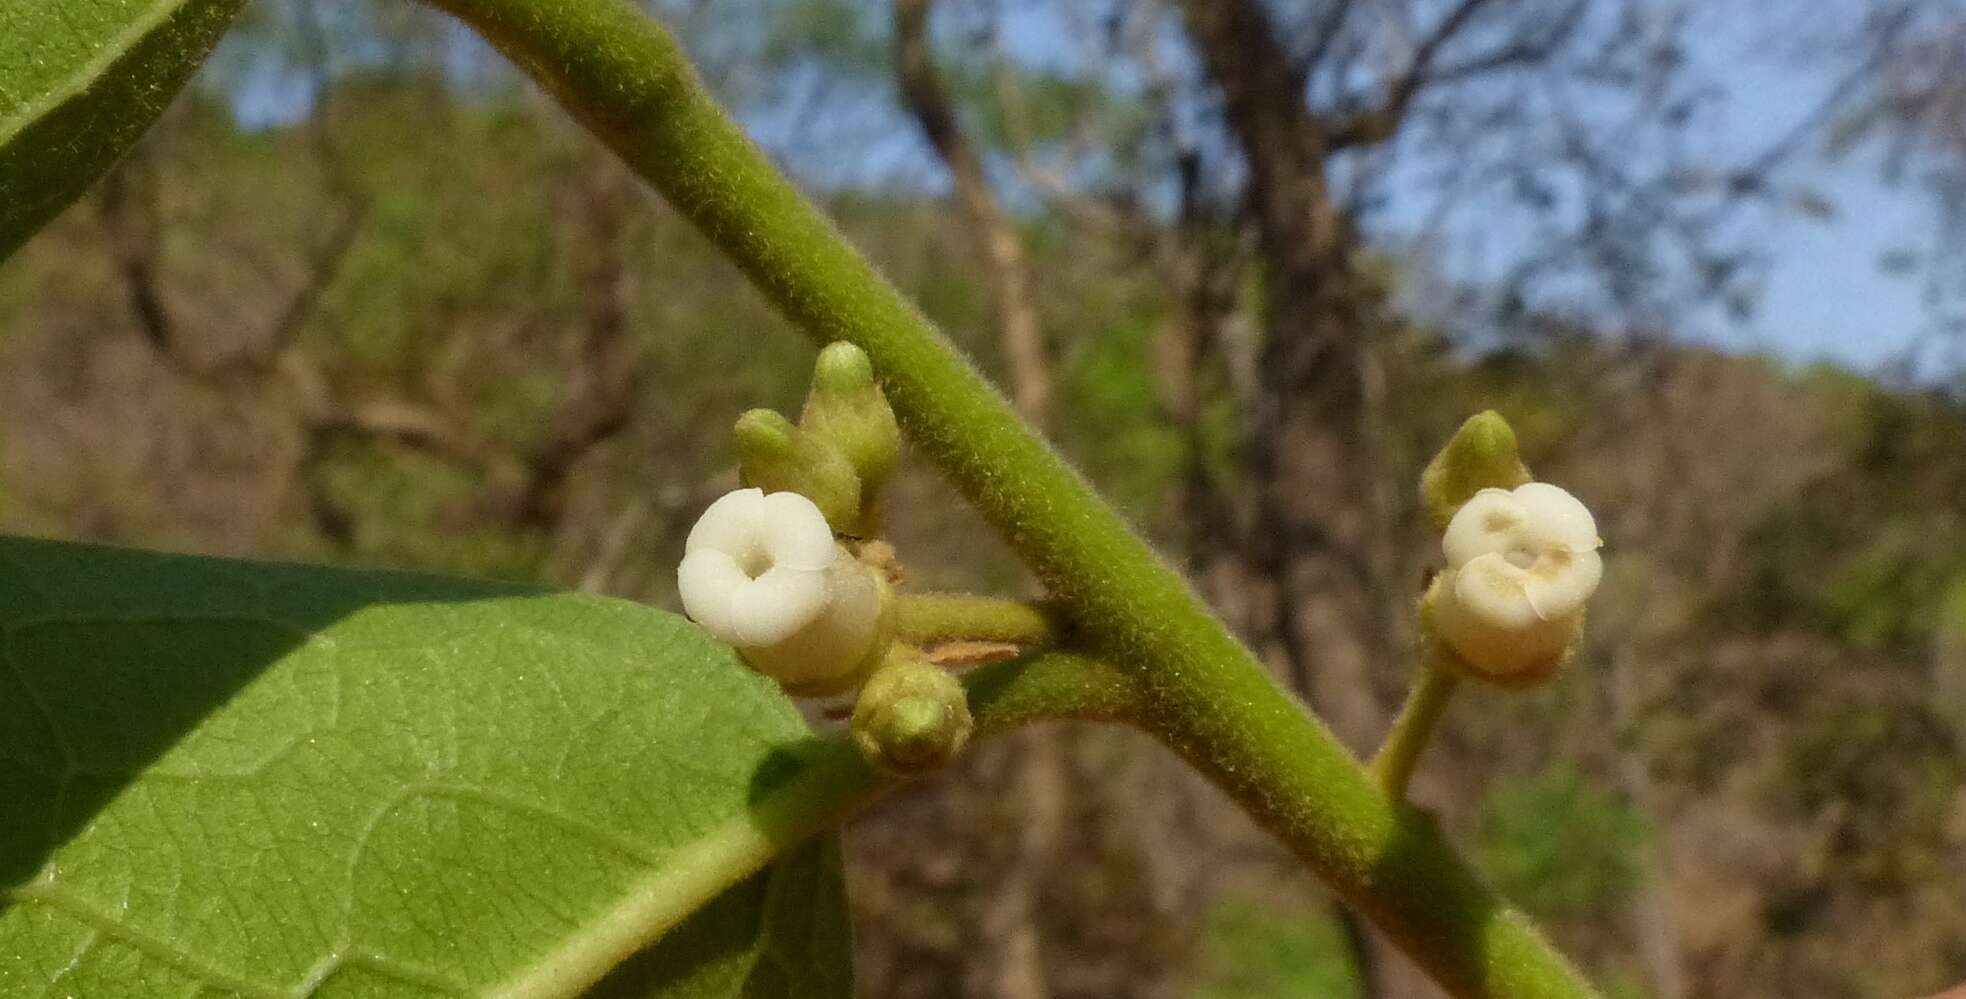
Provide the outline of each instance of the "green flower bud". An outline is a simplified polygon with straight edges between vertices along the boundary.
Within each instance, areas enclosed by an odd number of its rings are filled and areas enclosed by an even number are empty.
[[[1445,528],[1464,504],[1482,490],[1490,488],[1509,490],[1531,481],[1531,475],[1521,460],[1514,431],[1500,414],[1490,410],[1469,418],[1422,472],[1420,487],[1421,500],[1438,527]]]
[[[852,738],[865,759],[881,770],[899,777],[917,777],[945,765],[965,744],[974,725],[963,688],[954,676],[925,660],[909,657],[893,659],[876,671],[860,693],[851,720]]]
[[[836,445],[800,429],[774,410],[754,409],[740,416],[733,430],[739,458],[739,479],[742,486],[759,488],[769,493],[792,492],[805,496],[817,505],[835,532],[857,536],[863,532],[862,481],[847,458]]]
[[[872,364],[866,353],[852,343],[835,342],[822,350],[816,362],[812,386],[799,422],[804,430],[839,447],[859,476],[866,490],[865,502],[870,506],[898,463],[901,436],[893,412],[875,378]]]

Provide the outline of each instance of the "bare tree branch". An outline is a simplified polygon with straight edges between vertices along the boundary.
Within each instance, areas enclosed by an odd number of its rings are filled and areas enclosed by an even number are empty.
[[[313,0],[304,0],[296,6],[303,56],[316,82],[316,103],[306,127],[309,145],[335,207],[335,219],[322,243],[306,251],[302,273],[262,333],[252,339],[253,349],[203,363],[192,354],[171,311],[162,286],[163,257],[161,208],[153,158],[141,150],[104,181],[99,213],[111,236],[117,267],[140,331],[165,363],[183,377],[212,386],[263,381],[291,362],[283,356],[314,313],[355,243],[366,213],[366,202],[348,176],[329,115],[334,90],[323,34]]]
[[[1134,243],[1150,242],[1154,237],[1153,227],[1144,225],[1131,206],[1079,190],[1066,177],[1036,161],[1029,120],[1029,103],[1019,78],[1011,68],[1001,31],[992,31],[992,43],[995,49],[990,81],[1006,133],[1008,160],[1019,181],[1044,200],[1045,204],[1083,230],[1101,235],[1118,237]],[[1143,60],[1148,70],[1150,94],[1154,88],[1155,67]]]
[[[1893,10],[1877,27],[1865,57],[1846,72],[1811,110],[1796,121],[1791,128],[1735,173],[1734,186],[1738,189],[1756,189],[1770,171],[1793,156],[1813,137],[1821,134],[1891,58],[1916,12],[1915,6],[1907,5]]]
[[[317,415],[308,425],[311,432],[322,435],[351,434],[401,444],[465,466],[491,480],[511,480],[517,477],[516,463],[490,442],[434,407],[396,397],[380,396],[341,404],[333,410]]]
[[[619,435],[631,423],[642,382],[641,345],[628,325],[628,268],[623,256],[624,224],[635,191],[622,171],[611,161],[592,156],[578,194],[585,235],[581,272],[583,325],[579,354],[560,408],[544,440],[525,458],[521,487],[507,510],[514,524],[549,527],[563,515],[565,485],[575,468],[594,450]]]
[[[1589,0],[1576,0],[1559,16],[1540,31],[1446,65],[1437,64],[1443,49],[1465,29],[1488,0],[1462,0],[1415,48],[1407,67],[1395,78],[1378,103],[1368,109],[1344,114],[1329,129],[1332,150],[1377,144],[1396,135],[1418,96],[1428,87],[1441,83],[1463,81],[1501,70],[1538,63],[1550,58],[1575,32],[1586,14]]]
[[[1323,16],[1312,31],[1310,44],[1305,52],[1295,62],[1298,74],[1306,78],[1321,65],[1342,31],[1355,5],[1355,0],[1329,0]]]
[[[979,154],[964,135],[951,100],[936,71],[928,31],[932,0],[895,0],[894,15],[896,74],[904,102],[951,173],[958,199],[984,249],[1003,347],[1008,362],[1012,397],[1027,417],[1042,425],[1049,409],[1051,391],[1048,352],[1032,291],[1032,282],[1022,246],[990,187]]]
[[[149,150],[139,148],[103,179],[97,204],[98,216],[110,238],[111,250],[128,304],[143,337],[166,364],[181,372],[193,372],[196,366],[186,357],[175,323],[159,285],[158,266],[159,213],[156,201],[154,166]]]
[[[303,54],[316,81],[316,103],[306,125],[308,142],[337,214],[325,239],[308,253],[304,276],[294,287],[263,340],[265,355],[273,359],[286,352],[319,306],[319,300],[338,275],[367,216],[368,204],[350,175],[334,128],[333,113],[336,100],[330,58],[316,0],[302,0],[297,7],[297,23]]]

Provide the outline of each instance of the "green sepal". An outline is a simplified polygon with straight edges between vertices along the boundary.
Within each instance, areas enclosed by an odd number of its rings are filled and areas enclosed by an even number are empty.
[[[835,444],[792,425],[783,415],[768,409],[754,409],[743,414],[732,429],[739,458],[739,479],[742,486],[760,488],[768,492],[795,492],[815,502],[835,532],[859,537],[865,529],[862,483],[852,464]]]
[[[1515,433],[1505,418],[1492,409],[1471,416],[1426,467],[1421,476],[1420,491],[1422,502],[1436,525],[1444,529],[1462,505],[1484,488],[1513,489],[1533,480],[1520,457]]]
[[[800,428],[835,445],[851,463],[865,489],[864,503],[871,506],[898,463],[901,438],[895,415],[876,379],[867,353],[851,343],[834,342],[821,351],[816,362],[812,386],[801,415]]]

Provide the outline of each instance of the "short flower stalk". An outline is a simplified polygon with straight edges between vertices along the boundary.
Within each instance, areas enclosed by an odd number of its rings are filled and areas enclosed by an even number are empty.
[[[1369,772],[1390,799],[1400,801],[1405,799],[1408,785],[1422,755],[1460,682],[1459,674],[1437,663],[1432,655],[1426,655],[1423,660],[1413,688],[1381,747],[1368,766]]]

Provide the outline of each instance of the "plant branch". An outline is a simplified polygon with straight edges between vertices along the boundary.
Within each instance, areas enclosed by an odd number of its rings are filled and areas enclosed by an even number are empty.
[[[846,339],[867,351],[912,440],[1006,537],[1080,627],[1089,648],[1126,676],[1140,724],[1194,763],[1457,996],[1533,999],[1595,995],[1575,970],[1468,868],[1430,825],[1396,809],[1327,730],[1281,689],[1185,584],[1061,458],[1022,424],[1008,404],[895,288],[873,269],[722,111],[701,85],[677,42],[629,0],[437,0],[523,66],[740,266],[779,309],[820,343]]]
[[[1050,720],[1133,722],[1139,717],[1140,700],[1132,679],[1107,661],[1075,652],[1049,651],[980,667],[963,675],[977,734],[994,734],[1027,724]]]
[[[1031,646],[1054,644],[1061,629],[1054,614],[1048,608],[1010,599],[962,594],[925,594],[900,597],[897,606],[897,638],[912,644],[931,644],[940,642],[969,640]]]

